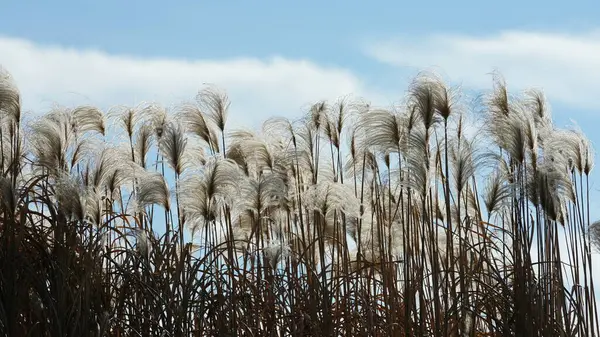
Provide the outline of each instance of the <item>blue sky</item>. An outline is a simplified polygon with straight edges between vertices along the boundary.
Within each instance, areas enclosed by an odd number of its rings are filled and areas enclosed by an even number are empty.
[[[192,98],[204,82],[214,83],[228,90],[233,102],[230,120],[232,125],[255,124],[272,115],[299,116],[306,105],[323,98],[333,99],[345,94],[357,94],[384,106],[399,99],[409,80],[417,71],[433,67],[453,82],[461,84],[467,89],[484,90],[492,87],[489,72],[496,69],[505,75],[510,89],[518,90],[537,85],[546,91],[558,125],[563,126],[574,118],[597,145],[600,138],[594,127],[600,121],[597,76],[600,72],[600,23],[597,15],[600,6],[592,1],[563,2],[531,1],[526,2],[438,1],[419,2],[375,1],[175,1],[168,5],[162,1],[30,1],[3,0],[1,8],[5,14],[0,22],[0,64],[13,74],[22,91],[24,107],[35,112],[47,110],[54,101],[65,104],[91,103],[103,107],[152,100],[173,104]]]

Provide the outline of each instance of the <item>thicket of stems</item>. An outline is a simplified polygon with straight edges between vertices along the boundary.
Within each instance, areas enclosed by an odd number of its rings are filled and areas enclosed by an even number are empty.
[[[593,150],[582,132],[554,127],[543,93],[534,90],[511,95],[502,79],[496,78],[480,109],[484,127],[474,132],[469,131],[470,110],[460,92],[432,74],[420,74],[411,84],[400,105],[379,109],[358,98],[344,97],[332,102],[316,102],[301,119],[271,118],[260,131],[226,129],[230,101],[224,92],[212,86],[200,91],[196,99],[169,110],[155,103],[113,108],[106,114],[92,106],[60,107],[28,121],[21,114],[21,96],[9,73],[0,73],[0,336],[434,336],[599,336],[591,257],[593,245],[600,243],[600,225],[590,223],[589,176],[593,167]]]

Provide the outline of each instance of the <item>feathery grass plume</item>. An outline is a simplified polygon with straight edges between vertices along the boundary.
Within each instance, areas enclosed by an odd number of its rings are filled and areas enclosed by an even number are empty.
[[[600,252],[600,221],[596,221],[590,225],[588,230],[588,234],[590,238],[590,241],[598,253],[599,250]]]
[[[309,125],[316,130],[319,130],[324,122],[326,121],[326,116],[328,112],[329,107],[326,101],[319,101],[311,106],[309,112]]]
[[[455,110],[459,109],[458,105],[459,99],[457,90],[451,88],[447,85],[439,78],[436,76],[432,76],[431,80],[434,85],[435,100],[434,98],[435,111],[446,121],[448,120]]]
[[[152,147],[153,141],[153,135],[154,131],[150,123],[145,123],[138,129],[137,135],[133,144],[133,155],[135,159],[135,163],[139,165],[145,169],[147,168],[147,157]]]
[[[167,182],[161,174],[156,172],[145,172],[139,177],[139,181],[137,185],[136,195],[136,203],[137,211],[143,211],[145,207],[153,204],[157,204],[161,206],[166,210],[170,210],[171,206],[170,191]]]
[[[351,217],[359,217],[358,213],[360,202],[354,195],[348,185],[332,182],[324,182],[310,186],[304,193],[305,207],[311,210],[317,211],[322,216],[331,224],[334,220],[334,216],[344,213]]]
[[[190,171],[183,176],[181,181],[180,198],[181,206],[189,220],[199,219],[206,224],[216,220],[218,215],[219,207],[232,198],[231,192],[237,189],[240,176],[240,172],[235,163],[229,160],[217,159],[208,162],[204,168],[199,172],[195,173]]]
[[[250,176],[250,171],[249,164],[245,156],[245,153],[242,147],[241,143],[232,143],[229,147],[226,153],[226,158],[235,162],[240,168],[246,176]]]
[[[152,240],[150,237],[153,235],[147,231],[143,229],[137,228],[133,228],[134,234],[136,241],[136,247],[139,252],[142,256],[148,256],[152,251]]]
[[[185,154],[184,157],[186,165],[185,169],[189,169],[195,167],[200,167],[205,166],[209,159],[206,153],[206,149],[203,143],[199,140],[195,138],[186,138],[187,141]]]
[[[21,104],[20,93],[18,88],[14,82],[13,77],[4,68],[0,67],[0,116],[8,116],[10,121],[18,123],[21,118]]]
[[[524,163],[527,158],[528,150],[535,148],[534,140],[538,141],[534,122],[531,117],[519,104],[514,104],[510,111],[515,112],[508,115],[491,115],[487,123],[490,133],[497,145],[508,153],[512,159],[519,163]]]
[[[226,150],[225,143],[225,127],[227,120],[229,108],[231,104],[227,95],[224,91],[212,86],[200,91],[196,97],[198,104],[203,112],[206,113],[216,126],[221,132],[222,139],[222,148],[224,152]]]
[[[241,159],[238,155],[238,160],[241,161],[242,167],[247,165],[250,171],[256,176],[261,174],[265,170],[273,170],[275,165],[275,159],[268,144],[253,133],[248,131],[238,130],[230,133],[231,140],[232,138],[231,146],[240,151]]]
[[[484,154],[480,153],[471,141],[467,141],[464,137],[451,146],[450,156],[453,175],[455,182],[456,191],[462,191],[466,185],[475,175],[475,170],[486,164],[484,160],[488,158]]]
[[[427,132],[438,122],[438,117],[435,109],[442,106],[438,106],[440,85],[429,76],[425,74],[420,75],[411,84],[409,88],[409,106],[414,107],[416,112],[417,112],[424,127]]]
[[[99,122],[94,118],[87,118],[87,115],[97,117],[96,112],[92,109],[75,110],[57,107],[49,113],[31,124],[31,142],[32,152],[36,159],[36,163],[44,167],[54,174],[61,172],[69,172],[87,155],[89,155],[98,149],[99,140],[88,134],[89,131],[104,131],[97,128],[104,122]],[[79,110],[77,119],[73,114]]]
[[[372,110],[360,115],[357,125],[357,131],[361,136],[358,141],[360,149],[371,149],[379,151],[397,153],[406,147],[402,145],[405,141],[407,132],[405,122],[401,115],[387,110]]]
[[[62,175],[56,182],[56,188],[55,193],[57,204],[57,209],[63,211],[66,217],[73,219],[71,220],[83,221],[85,217],[85,211],[86,209],[84,195],[84,189],[81,182],[67,175]]]
[[[586,158],[590,158],[589,155],[590,151],[588,150],[587,141],[582,135],[575,131],[567,130],[556,130],[546,139],[544,151],[549,159],[557,165],[559,165],[570,170],[576,170],[581,173],[587,165],[586,162]]]
[[[495,72],[493,75],[493,90],[489,94],[487,100],[487,108],[492,117],[506,117],[511,115],[512,108],[510,102],[511,98],[508,92],[507,85],[505,80],[499,73]]]
[[[341,231],[342,229],[340,221],[343,213],[348,219],[360,217],[359,211],[360,209],[360,202],[354,195],[350,186],[334,182],[323,182],[310,186],[303,194],[302,199],[306,208],[311,211],[316,211],[318,215],[324,221],[323,233],[327,236],[323,239],[330,240],[339,240],[342,234],[345,238],[346,233]],[[318,219],[313,219],[314,224],[318,223]],[[334,242],[338,244],[341,242]]]
[[[91,106],[80,106],[73,109],[71,113],[75,122],[76,128],[76,132],[80,133],[84,133],[90,131],[95,131],[100,134],[104,135],[105,131],[105,125],[104,114],[100,110],[95,107]]]
[[[179,123],[171,122],[166,125],[164,133],[159,142],[159,148],[163,156],[167,161],[169,165],[174,171],[177,176],[181,175],[181,174],[188,164],[186,156],[186,152],[187,140],[184,133],[183,128]]]
[[[181,119],[186,127],[187,131],[193,135],[199,137],[208,146],[212,153],[219,152],[219,145],[217,135],[212,124],[212,120],[208,117],[207,112],[202,110],[204,108],[198,103],[187,102],[180,105],[178,109],[178,113],[181,117]]]
[[[97,226],[101,225],[103,221],[102,218],[106,211],[109,211],[106,206],[102,198],[101,194],[97,191],[87,188],[86,188],[84,192],[83,202],[85,211],[85,215],[84,220],[92,224]]]
[[[503,208],[508,206],[511,195],[511,188],[505,175],[501,170],[497,170],[488,177],[488,180],[485,186],[484,202],[488,212],[488,220],[492,214],[501,212]]]
[[[104,148],[95,156],[88,159],[89,170],[87,171],[88,185],[101,192],[106,187],[112,186],[113,189],[120,187],[123,182],[127,180],[129,172],[126,171],[129,167],[126,155],[118,149],[114,148]]]
[[[143,142],[149,138],[148,132],[151,132],[148,127],[149,123],[143,121],[144,114],[148,112],[144,111],[149,108],[147,104],[143,103],[134,107],[124,106],[115,106],[108,110],[108,119],[113,121],[112,125],[116,125],[120,129],[124,130],[129,144],[130,151],[129,155],[131,160],[143,164],[143,159],[146,157],[139,158],[137,157],[144,154],[138,154],[138,147],[147,145]],[[142,143],[136,144],[134,146],[134,138],[140,124],[142,126],[137,137]]]
[[[575,201],[575,193],[569,176],[563,170],[558,170],[552,165],[544,165],[538,169],[535,176],[531,177],[528,181],[529,185],[527,189],[531,202],[536,206],[540,206],[551,220],[557,220],[563,204],[568,201]]]
[[[583,140],[582,144],[583,148],[583,171],[585,175],[589,176],[589,175],[594,167],[595,162],[594,161],[595,157],[594,156],[594,150],[592,145],[588,138],[584,137]]]
[[[406,155],[406,180],[402,182],[408,187],[410,187],[419,192],[420,196],[425,197],[431,185],[433,176],[434,158],[429,155],[428,150],[427,131],[421,127],[413,130],[409,137]]]
[[[293,123],[289,119],[280,117],[273,117],[266,120],[263,124],[262,130],[264,134],[276,135],[288,140],[294,148],[297,146],[297,138],[295,129]]]
[[[161,141],[160,140],[164,134],[165,128],[169,121],[169,115],[166,108],[160,104],[154,103],[149,103],[143,105],[140,109],[140,119],[145,123],[149,123],[152,127],[157,141]]]
[[[116,106],[109,109],[108,114],[109,119],[116,119],[115,123],[124,130],[129,140],[132,140],[136,131],[136,127],[143,117],[142,114],[143,111],[146,106],[143,103],[135,107],[123,106]]]
[[[240,185],[239,197],[236,203],[236,207],[243,211],[251,213],[255,221],[266,216],[273,210],[281,206],[284,202],[287,195],[287,189],[283,180],[278,174],[272,173],[261,174],[255,179],[250,178],[243,181]]]
[[[552,132],[553,125],[551,112],[548,103],[544,94],[541,90],[535,89],[530,89],[525,92],[525,104],[532,113],[535,123],[536,127],[539,131],[539,140],[542,141],[548,133]]]
[[[352,120],[361,110],[365,103],[360,100],[353,99],[348,96],[344,96],[335,101],[328,111],[329,126],[331,137],[329,137],[335,147],[339,148],[341,144],[340,144],[342,132],[344,131],[346,122]]]
[[[263,248],[263,252],[271,268],[276,268],[278,263],[286,258],[291,252],[289,245],[283,243],[278,241],[271,241],[267,246]]]

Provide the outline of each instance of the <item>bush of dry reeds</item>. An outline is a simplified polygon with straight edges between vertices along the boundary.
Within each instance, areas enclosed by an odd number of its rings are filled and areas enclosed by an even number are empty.
[[[195,100],[181,104],[172,112],[157,104],[113,108],[106,114],[92,106],[60,107],[29,121],[21,116],[21,94],[6,71],[0,77],[0,336],[595,336],[599,334],[591,258],[592,246],[600,237],[599,225],[590,226],[589,176],[594,164],[590,143],[580,131],[555,128],[544,96],[539,90],[510,95],[503,80],[496,77],[492,90],[484,96],[478,114],[483,128],[470,131],[470,111],[459,91],[430,73],[416,76],[401,104],[385,110],[351,97],[314,104],[302,119],[272,118],[259,132],[226,129],[229,102],[226,94],[213,86],[200,91]]]

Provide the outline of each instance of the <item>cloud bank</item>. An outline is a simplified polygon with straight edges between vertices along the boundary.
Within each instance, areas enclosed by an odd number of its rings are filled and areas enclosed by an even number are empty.
[[[90,104],[104,108],[121,104],[134,105],[142,101],[154,101],[169,105],[192,99],[205,83],[214,84],[226,90],[232,102],[229,126],[252,125],[256,126],[264,119],[274,115],[298,117],[308,105],[321,99],[334,99],[347,94],[360,95],[372,100],[374,93],[369,92],[357,77],[348,70],[321,66],[305,60],[293,60],[275,56],[266,60],[251,58],[240,58],[221,60],[193,60],[137,57],[122,55],[113,55],[97,50],[82,50],[53,45],[42,45],[25,40],[0,36],[0,65],[10,72],[15,79],[21,91],[24,109],[40,113],[47,111],[55,103],[66,105]]]
[[[366,43],[365,52],[380,62],[401,68],[439,68],[440,72],[453,80],[476,89],[491,88],[491,72],[497,70],[505,77],[509,86],[513,89],[519,90],[531,87],[542,87],[551,101],[559,102],[578,108],[591,110],[600,108],[600,100],[596,99],[600,87],[597,77],[600,72],[600,33],[595,31],[581,34],[572,34],[518,31],[505,31],[494,35],[482,36],[474,36],[450,34],[439,34],[415,38],[402,38],[384,39]]]

